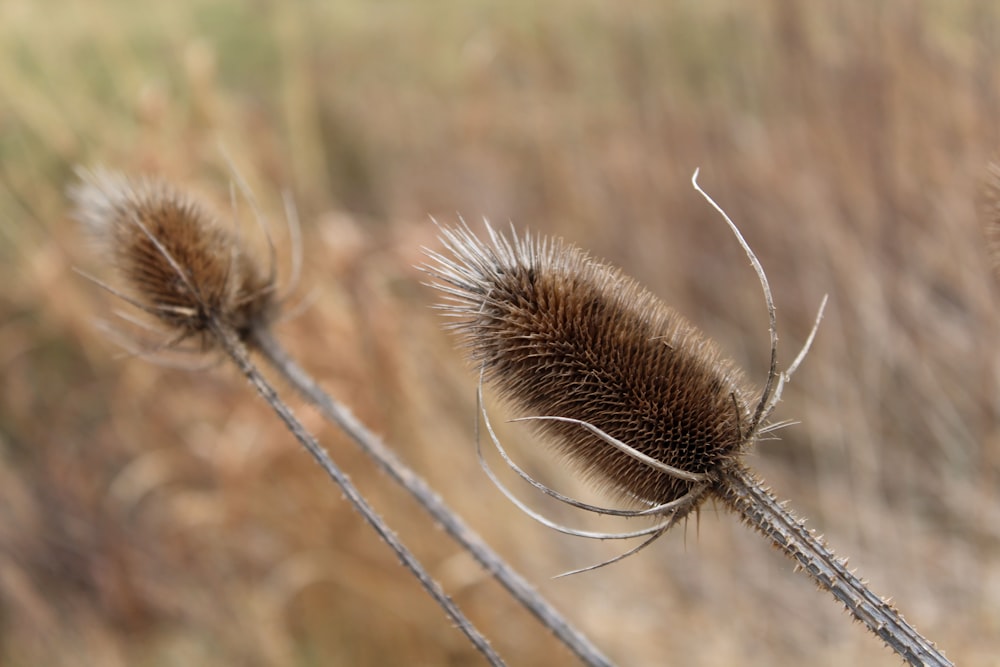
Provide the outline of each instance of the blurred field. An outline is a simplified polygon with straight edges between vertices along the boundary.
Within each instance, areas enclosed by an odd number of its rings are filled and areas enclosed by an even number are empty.
[[[163,2],[6,0],[0,16],[0,665],[462,665],[482,662],[229,367],[190,373],[127,357],[92,325],[119,305],[71,270],[76,266],[105,276],[66,211],[65,188],[77,163],[156,172],[190,186],[226,210],[230,175],[220,144],[251,183],[283,239],[281,190],[296,200],[307,240],[302,293],[311,305],[278,332],[312,372],[400,451],[485,537],[621,665],[896,665],[897,659],[737,520],[712,508],[626,563],[558,581],[550,576],[609,557],[621,546],[554,535],[513,510],[478,470],[472,447],[475,377],[429,307],[435,296],[419,282],[420,246],[437,247],[431,215],[447,223],[462,215],[563,236],[626,269],[714,337],[755,379],[765,377],[766,315],[755,277],[725,226],[689,186],[692,170],[741,226],[769,272],[777,303],[783,363],[792,360],[826,291],[832,300],[812,354],[787,390],[775,417],[800,421],[760,447],[751,462],[883,594],[960,665],[996,665],[1000,648],[1000,296],[991,276],[975,211],[979,184],[1000,140],[1000,7],[986,0],[801,3],[610,1]],[[573,664],[572,657],[315,413],[293,400],[309,425],[512,665]],[[563,490],[583,493],[524,429],[503,429],[520,456]]]

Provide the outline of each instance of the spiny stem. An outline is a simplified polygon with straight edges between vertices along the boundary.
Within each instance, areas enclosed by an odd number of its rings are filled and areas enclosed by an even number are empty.
[[[459,518],[417,473],[410,468],[379,438],[370,431],[344,406],[329,396],[310,375],[295,362],[266,328],[253,331],[251,343],[264,359],[294,387],[319,409],[325,418],[339,426],[387,474],[410,493],[426,511],[502,585],[528,610],[578,657],[582,663],[591,667],[612,667],[613,663],[554,608],[520,575]]]
[[[798,564],[823,588],[844,604],[848,611],[911,665],[923,667],[954,667],[952,663],[929,641],[907,623],[892,605],[873,593],[867,585],[846,568],[845,563],[837,559],[830,549],[764,487],[762,481],[748,469],[739,464],[724,470],[714,489],[715,495],[748,524],[770,539],[773,545]]]
[[[378,534],[395,552],[403,565],[411,571],[425,589],[445,611],[478,650],[492,665],[501,666],[505,663],[470,621],[427,572],[412,553],[399,539],[365,499],[343,471],[334,463],[325,450],[305,428],[250,359],[246,349],[234,331],[214,320],[210,325],[211,332],[226,353],[248,379],[260,395],[275,411],[293,435],[313,457],[334,482],[340,486],[346,497]]]

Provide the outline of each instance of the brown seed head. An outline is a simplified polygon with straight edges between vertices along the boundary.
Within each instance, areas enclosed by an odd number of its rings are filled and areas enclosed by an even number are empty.
[[[443,231],[442,240],[452,256],[430,253],[434,263],[427,267],[447,296],[446,310],[459,318],[454,325],[470,349],[473,360],[482,364],[486,379],[529,414],[566,417],[587,422],[650,457],[684,472],[713,474],[739,457],[745,448],[751,415],[751,396],[738,369],[689,322],[621,272],[588,256],[585,252],[562,241],[527,236],[507,238],[489,229],[490,242],[482,241],[464,227]],[[559,450],[587,474],[629,500],[659,505],[682,498],[695,484],[656,470],[625,454],[575,424],[552,421],[535,422],[552,437]]]
[[[146,178],[135,180],[105,170],[80,171],[81,182],[71,188],[69,194],[75,206],[74,216],[84,224],[101,245],[107,259],[128,285],[128,295],[135,304],[156,317],[183,338],[197,337],[205,347],[211,343],[206,335],[210,322],[214,321],[231,328],[243,337],[255,327],[266,324],[273,318],[277,308],[273,277],[262,270],[235,233],[222,225],[198,204],[166,182]]]

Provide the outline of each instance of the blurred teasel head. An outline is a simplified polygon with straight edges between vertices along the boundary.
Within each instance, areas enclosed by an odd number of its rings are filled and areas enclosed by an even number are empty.
[[[124,284],[122,288],[105,286],[165,326],[172,343],[193,339],[204,349],[212,345],[211,327],[219,324],[245,338],[254,328],[267,325],[277,314],[274,270],[265,271],[233,228],[222,225],[208,210],[166,181],[147,177],[135,179],[103,169],[78,170],[79,181],[68,190],[75,218],[83,224],[98,244],[105,261],[112,266]]]

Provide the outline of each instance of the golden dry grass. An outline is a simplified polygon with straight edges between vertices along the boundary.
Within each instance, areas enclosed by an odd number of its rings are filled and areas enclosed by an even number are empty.
[[[220,141],[278,221],[281,188],[289,188],[300,208],[306,242],[305,291],[312,305],[278,332],[328,388],[395,445],[476,528],[621,664],[896,664],[898,660],[736,520],[711,510],[624,564],[554,582],[549,576],[614,554],[617,547],[553,535],[511,509],[478,471],[471,446],[475,379],[428,306],[435,296],[419,284],[420,245],[436,245],[429,214],[446,221],[461,213],[564,237],[621,267],[691,319],[759,380],[766,369],[766,318],[755,278],[724,226],[689,186],[692,170],[734,217],[770,272],[787,364],[825,291],[832,299],[818,341],[775,415],[801,421],[760,447],[752,463],[843,554],[959,665],[992,665],[1000,651],[1000,306],[976,217],[977,192],[1000,130],[1000,11],[988,2],[772,3],[552,2],[161,2],[0,2],[0,655],[3,665],[342,664],[477,664],[478,658],[231,369],[187,373],[125,358],[91,324],[116,305],[70,267],[100,272],[79,230],[66,217],[65,187],[78,163],[155,172],[195,188],[225,211],[229,175]],[[513,665],[572,664],[569,656],[341,437],[300,404],[301,415]],[[503,429],[523,458],[568,490],[577,489],[525,430]]]

